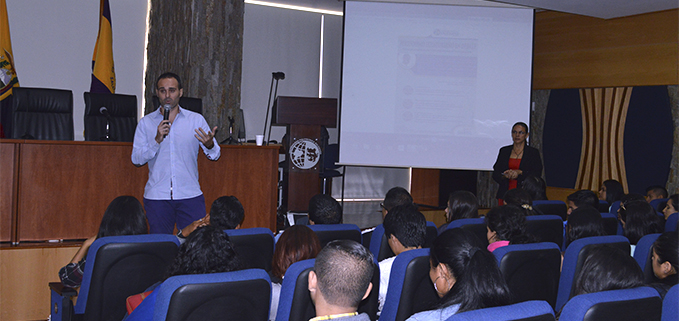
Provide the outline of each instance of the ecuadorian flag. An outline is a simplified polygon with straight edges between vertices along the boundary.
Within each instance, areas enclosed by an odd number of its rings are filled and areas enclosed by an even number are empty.
[[[112,41],[112,33],[109,0],[100,0],[100,6],[99,29],[92,60],[92,78],[90,92],[101,93],[115,93],[116,82],[113,58]]]
[[[11,95],[13,87],[18,87],[19,83],[14,66],[8,18],[7,9],[5,0],[0,0],[0,100],[3,100],[10,95]]]

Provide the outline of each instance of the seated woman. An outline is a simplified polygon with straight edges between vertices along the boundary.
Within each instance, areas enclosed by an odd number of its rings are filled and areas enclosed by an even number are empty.
[[[652,263],[654,275],[659,279],[659,282],[651,284],[660,294],[663,299],[665,295],[670,288],[678,283],[679,259],[679,241],[678,234],[675,230],[674,232],[666,232],[660,235],[653,245],[652,250]]]
[[[445,320],[456,313],[491,307],[506,305],[511,303],[511,295],[497,264],[495,257],[485,249],[479,240],[472,232],[458,228],[447,230],[436,238],[430,252],[430,269],[429,276],[440,298],[435,310],[424,311],[411,316],[407,321],[426,320]]]
[[[599,236],[605,236],[606,234],[603,225],[603,220],[599,211],[595,208],[589,205],[585,205],[573,210],[568,219],[565,232],[566,240],[566,246],[578,239],[586,237]]]
[[[618,180],[610,179],[603,182],[600,188],[599,193],[599,199],[607,202],[609,207],[616,201],[620,201],[624,193],[624,189],[622,185]]]
[[[485,221],[487,228],[488,251],[492,252],[497,248],[511,244],[522,244],[534,242],[534,238],[526,233],[526,221],[524,212],[522,208],[512,205],[504,205],[492,209],[485,215]]]
[[[546,184],[544,180],[540,177],[536,176],[529,176],[525,178],[520,187],[524,190],[529,193],[533,201],[540,200],[547,200],[546,189]]]
[[[81,285],[83,274],[85,267],[87,252],[94,241],[100,237],[128,235],[147,234],[148,230],[146,219],[142,205],[137,199],[131,196],[121,196],[114,199],[107,208],[102,218],[97,235],[91,237],[86,240],[69,263],[60,269],[59,274],[62,284],[69,287],[77,287]]]
[[[642,270],[633,258],[621,250],[609,245],[602,244],[598,245],[594,245],[584,262],[580,272],[575,276],[576,282],[573,290],[574,296],[591,293],[612,290],[633,288],[644,285]],[[557,317],[561,312],[560,310]]]
[[[278,241],[273,255],[271,276],[272,284],[272,295],[270,309],[269,320],[275,320],[277,312],[278,305],[282,283],[285,273],[292,264],[303,260],[315,258],[321,249],[321,244],[316,234],[308,227],[304,225],[295,225],[288,228],[283,232]]]
[[[644,200],[632,200],[621,205],[618,215],[623,228],[623,235],[628,238],[631,245],[631,255],[633,256],[638,241],[644,236],[648,234],[661,233],[664,231],[664,221],[648,203]]]
[[[445,211],[447,222],[442,225],[438,228],[438,234],[443,233],[449,224],[451,222],[458,219],[471,218],[478,218],[478,200],[474,194],[468,191],[455,191],[449,195],[449,197]]]
[[[662,211],[665,219],[666,221],[669,217],[669,216],[679,211],[679,194],[672,194],[668,199],[665,206]]]
[[[237,255],[227,234],[212,225],[208,225],[203,227],[199,227],[187,237],[185,242],[181,245],[173,263],[168,269],[168,274],[166,279],[170,277],[179,275],[215,273],[235,271],[242,269],[244,265]],[[142,319],[146,315],[153,310],[157,293],[155,289],[162,284],[162,280],[148,288],[145,292],[128,298],[128,310],[129,314],[126,320]]]
[[[534,209],[532,199],[529,193],[521,188],[518,188],[507,191],[504,196],[504,201],[506,205],[514,205],[523,209],[525,216],[536,215],[542,215],[542,213]]]

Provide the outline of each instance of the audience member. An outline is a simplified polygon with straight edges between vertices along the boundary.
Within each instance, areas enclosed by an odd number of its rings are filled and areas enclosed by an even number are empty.
[[[480,241],[472,232],[458,228],[447,230],[436,238],[430,252],[430,278],[440,298],[435,310],[424,311],[413,315],[407,320],[411,321],[420,320],[445,320],[456,313],[491,307],[506,305],[511,303],[511,295],[494,256],[484,248]]]
[[[100,237],[128,235],[147,234],[148,228],[146,219],[142,205],[137,199],[131,196],[119,196],[112,201],[106,209],[101,221],[97,235],[91,237],[86,240],[69,263],[60,269],[59,274],[62,284],[69,287],[77,287],[81,284],[85,267],[87,252],[94,241]]]
[[[568,218],[565,230],[566,244],[567,245],[580,238],[596,236],[602,236],[606,235],[603,225],[603,220],[601,215],[597,209],[589,205],[584,205],[572,211]]]
[[[651,200],[668,198],[668,193],[665,187],[658,185],[654,185],[649,187],[646,189],[646,195],[645,197],[646,199],[650,204]]]
[[[593,207],[598,208],[598,201],[597,197],[595,193],[589,190],[579,190],[567,196],[567,204],[568,208],[567,213],[569,216],[572,212],[574,210],[581,206],[588,205]]]
[[[370,317],[365,313],[358,314],[357,310],[360,302],[368,296],[373,287],[371,281],[375,269],[372,254],[363,246],[355,241],[347,240],[336,240],[327,244],[318,255],[315,261],[314,270],[309,272],[308,281],[308,287],[311,298],[315,306],[316,317],[309,321],[324,320],[369,321]]]
[[[624,190],[622,184],[616,180],[610,179],[603,182],[600,188],[599,193],[599,199],[607,202],[610,207],[615,201],[619,201],[624,194]]]
[[[631,255],[635,254],[634,253],[637,242],[645,235],[655,233],[662,233],[664,230],[664,223],[662,219],[650,205],[644,200],[631,200],[621,205],[618,215],[620,221],[623,227],[623,235],[628,238],[631,245]]]
[[[474,194],[468,191],[455,191],[449,195],[449,197],[445,211],[447,222],[442,225],[438,228],[438,234],[441,234],[447,227],[449,223],[457,219],[472,218],[478,218],[478,200]]]
[[[422,213],[420,213],[414,205],[399,205],[391,209],[384,219],[384,234],[388,241],[389,247],[397,255],[386,259],[379,262],[380,274],[379,299],[379,306],[378,311],[381,311],[384,305],[387,292],[392,264],[398,255],[403,252],[414,249],[419,249],[424,246],[426,239],[426,219]]]
[[[533,201],[540,200],[547,200],[546,189],[546,184],[544,180],[540,177],[536,176],[527,176],[521,184],[521,188],[529,193]]]
[[[314,195],[309,202],[308,212],[309,216],[309,224],[340,224],[342,221],[342,207],[333,197],[323,194]]]
[[[674,232],[666,232],[660,235],[653,245],[652,250],[652,257],[651,257],[654,274],[660,281],[651,285],[660,293],[663,298],[669,289],[678,283],[679,259],[679,243],[678,234],[675,230]]]
[[[678,212],[679,206],[679,194],[674,194],[669,197],[669,198],[662,212],[663,212],[664,217],[666,221],[669,217],[671,215]]]
[[[534,215],[538,215],[542,214],[533,208],[532,204],[533,204],[531,197],[529,193],[520,188],[518,188],[507,191],[504,196],[504,203],[508,205],[514,205],[523,209],[526,216]]]
[[[311,229],[304,225],[295,225],[288,228],[283,232],[278,241],[273,255],[271,275],[272,285],[272,293],[270,309],[269,320],[275,320],[279,301],[282,282],[286,271],[292,264],[303,260],[315,258],[321,249],[321,244],[316,234]]]
[[[387,214],[389,210],[396,206],[403,205],[408,205],[413,204],[413,199],[409,192],[405,189],[401,187],[392,187],[387,193],[383,202],[380,204],[382,212],[382,218],[384,219]]]
[[[234,271],[242,269],[244,265],[237,255],[227,234],[214,226],[208,225],[197,229],[187,237],[185,242],[180,246],[174,261],[168,269],[167,278],[178,275],[199,274],[216,273]],[[143,293],[129,297],[127,301],[129,315],[125,320],[129,321],[136,320],[141,320],[147,315],[152,315],[157,295],[157,291],[153,291],[163,282],[158,282],[150,287]]]
[[[244,208],[238,199],[234,196],[223,196],[216,199],[211,206],[210,213],[204,217],[193,222],[183,229],[178,232],[177,236],[182,244],[187,236],[193,232],[196,228],[205,226],[209,224],[221,230],[234,229],[239,229],[244,219]]]
[[[503,205],[491,209],[485,216],[485,222],[487,227],[488,251],[492,252],[496,249],[511,244],[519,244],[530,243],[534,241],[533,237],[527,234],[526,229],[526,221],[524,211],[519,207],[512,205]]]

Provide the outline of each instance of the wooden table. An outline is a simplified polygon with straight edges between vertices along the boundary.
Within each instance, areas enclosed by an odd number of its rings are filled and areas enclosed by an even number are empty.
[[[4,140],[0,142],[0,242],[38,241],[86,238],[95,234],[106,207],[117,196],[132,195],[141,201],[148,176],[148,166],[135,167],[130,160],[132,143],[112,142]],[[235,195],[241,202],[245,210],[244,227],[266,227],[274,231],[276,226],[278,146],[222,145],[220,159],[212,163],[199,151],[198,162],[201,188],[205,197],[207,211],[215,199],[224,195]]]

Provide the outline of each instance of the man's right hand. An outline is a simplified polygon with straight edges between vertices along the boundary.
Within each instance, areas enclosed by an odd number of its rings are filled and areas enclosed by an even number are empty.
[[[155,138],[156,142],[159,144],[162,142],[169,132],[171,125],[169,120],[164,120],[160,122],[160,123],[157,130],[157,134]]]

